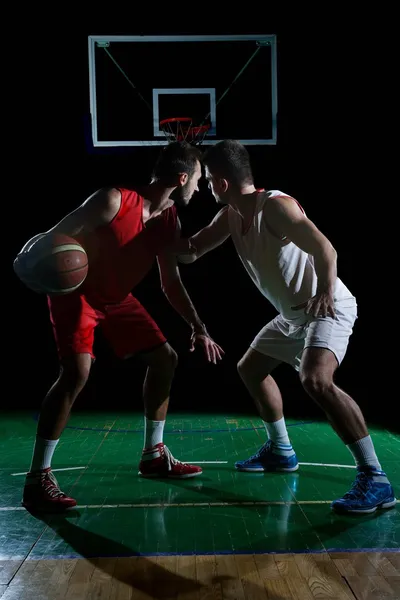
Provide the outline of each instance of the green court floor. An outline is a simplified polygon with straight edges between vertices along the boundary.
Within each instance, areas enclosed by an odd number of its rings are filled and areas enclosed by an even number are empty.
[[[348,490],[356,474],[351,455],[327,424],[288,420],[288,431],[302,466],[293,474],[256,474],[235,472],[234,461],[250,456],[265,440],[265,432],[259,419],[253,417],[170,413],[166,426],[164,441],[179,460],[203,464],[203,474],[196,478],[180,481],[143,479],[138,476],[138,463],[143,443],[143,417],[141,413],[74,413],[57,447],[52,465],[62,490],[78,499],[78,507],[64,516],[35,518],[20,506],[24,474],[29,467],[36,428],[35,415],[29,412],[2,413],[0,428],[0,560],[77,557],[170,554],[313,552],[376,549],[400,551],[400,503],[392,510],[363,517],[339,516],[330,511],[329,503]],[[387,431],[370,428],[379,458],[399,497],[400,493],[400,437]]]

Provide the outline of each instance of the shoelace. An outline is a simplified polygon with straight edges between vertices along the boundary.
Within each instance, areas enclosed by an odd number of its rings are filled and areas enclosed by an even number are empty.
[[[263,455],[271,449],[272,444],[271,440],[266,441],[263,446],[259,449],[257,453],[252,456],[249,460],[255,459],[262,458]]]
[[[168,471],[171,471],[173,465],[181,465],[182,463],[173,457],[173,456],[168,448],[169,447],[164,446],[163,449],[164,454],[166,457],[168,465]]]
[[[44,487],[48,495],[52,498],[58,498],[66,495],[60,490],[57,481],[55,477],[51,472],[41,473],[41,480]]]
[[[350,490],[344,496],[344,498],[349,499],[357,499],[361,498],[368,492],[371,487],[372,483],[372,478],[366,475],[366,474],[362,472],[357,475],[357,477]]]

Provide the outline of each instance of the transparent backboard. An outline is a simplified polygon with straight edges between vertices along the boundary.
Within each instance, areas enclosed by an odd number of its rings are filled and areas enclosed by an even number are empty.
[[[277,63],[275,35],[133,36],[103,35],[88,37],[89,83],[92,143],[96,147],[149,146],[165,144],[165,136],[160,127],[160,120],[175,117],[190,117],[194,125],[209,124],[210,129],[202,145],[214,144],[223,139],[237,139],[247,145],[275,145],[277,137]]]

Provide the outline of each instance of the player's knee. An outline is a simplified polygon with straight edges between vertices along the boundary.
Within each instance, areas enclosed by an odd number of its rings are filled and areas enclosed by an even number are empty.
[[[329,377],[322,371],[308,371],[302,370],[299,375],[301,383],[306,392],[311,396],[320,398],[327,394],[330,388],[333,384],[331,377]]]
[[[262,353],[252,347],[250,347],[238,362],[237,365],[237,370],[242,380],[247,384],[256,381],[260,382],[267,378],[275,368],[282,362],[272,357]]]
[[[89,354],[77,354],[62,360],[60,371],[60,376],[58,382],[59,387],[62,387],[65,391],[70,393],[72,397],[76,397],[82,390],[87,383],[91,368],[92,360]]]
[[[164,358],[162,368],[166,370],[170,373],[174,373],[177,367],[178,363],[178,356],[174,349],[168,344],[166,344]]]
[[[142,356],[151,369],[156,369],[160,374],[169,376],[173,375],[178,363],[178,356],[174,349],[167,343],[165,343],[160,347]]]

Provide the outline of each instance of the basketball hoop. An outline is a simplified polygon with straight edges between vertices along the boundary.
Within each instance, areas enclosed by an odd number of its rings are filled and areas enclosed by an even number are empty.
[[[180,118],[170,118],[161,120],[159,125],[169,143],[176,141],[186,141],[194,145],[200,145],[203,141],[207,133],[210,128],[210,124],[204,124],[197,126],[193,124],[192,118],[186,117]]]

